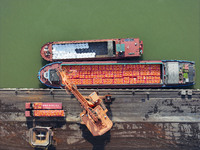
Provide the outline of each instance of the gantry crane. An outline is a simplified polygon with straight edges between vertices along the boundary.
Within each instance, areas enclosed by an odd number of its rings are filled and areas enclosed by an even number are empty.
[[[103,103],[102,99],[98,96],[96,92],[91,93],[87,98],[82,95],[78,90],[76,85],[72,83],[68,77],[68,74],[71,73],[66,71],[66,70],[60,70],[59,73],[62,80],[62,84],[63,84],[67,93],[70,92],[75,96],[80,103],[83,109],[83,112],[79,114],[81,118],[83,123],[85,124],[92,134],[94,136],[98,136],[102,135],[111,129],[113,124],[111,120],[109,118],[106,113],[108,111],[104,104]],[[72,72],[76,71],[74,70],[70,71]],[[107,96],[106,94],[105,98]]]

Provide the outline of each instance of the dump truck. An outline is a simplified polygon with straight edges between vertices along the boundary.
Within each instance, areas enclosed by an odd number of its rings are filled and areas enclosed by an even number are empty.
[[[96,92],[91,93],[88,97],[84,97],[78,90],[75,84],[73,84],[68,77],[66,71],[64,70],[59,70],[58,76],[59,75],[60,75],[64,86],[67,93],[71,92],[77,99],[80,103],[83,109],[83,112],[81,113],[80,114],[81,119],[83,124],[85,124],[93,136],[100,136],[102,135],[111,129],[113,125],[112,121],[109,118],[106,113],[108,111],[104,104],[102,100],[97,94]],[[69,73],[76,71],[77,70],[71,70]]]
[[[28,117],[65,117],[65,113],[64,110],[26,110],[25,112],[25,116]]]
[[[62,109],[62,103],[50,103],[36,102],[28,102],[25,104],[25,108],[28,109]]]

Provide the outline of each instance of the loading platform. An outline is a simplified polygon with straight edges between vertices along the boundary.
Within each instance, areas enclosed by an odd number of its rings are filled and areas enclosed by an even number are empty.
[[[200,134],[200,120],[199,116],[200,110],[200,90],[188,89],[106,89],[99,89],[98,91],[99,95],[104,95],[109,92],[112,96],[112,103],[105,104],[108,110],[108,115],[114,123],[114,125],[110,132],[100,137],[93,137],[85,126],[80,124],[79,114],[81,111],[80,105],[74,97],[66,94],[63,89],[57,89],[53,90],[49,89],[0,89],[0,124],[1,128],[0,133],[1,134],[0,141],[1,147],[4,149],[8,148],[28,149],[32,149],[26,140],[28,132],[28,130],[34,126],[46,126],[51,125],[54,129],[54,136],[58,141],[56,149],[84,149],[101,148],[116,149],[127,148],[146,149],[144,148],[154,149],[155,144],[162,149],[190,148],[197,149],[199,148]],[[45,121],[39,119],[33,120],[26,120],[24,113],[25,111],[25,102],[63,102],[63,108],[66,112],[66,118],[64,119],[45,120]],[[93,92],[93,89],[80,89],[80,92],[84,95],[89,95],[89,93]],[[147,144],[144,146],[144,142]]]

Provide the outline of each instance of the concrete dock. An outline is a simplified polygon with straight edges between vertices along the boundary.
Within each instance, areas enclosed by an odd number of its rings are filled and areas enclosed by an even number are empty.
[[[79,103],[74,96],[68,94],[62,89],[0,89],[0,96],[0,149],[13,149],[13,148],[22,150],[28,149],[32,149],[28,143],[28,129],[34,126],[47,126],[52,127],[55,134],[54,136],[56,140],[56,149],[187,149],[192,147],[192,149],[200,149],[200,90],[188,89],[80,89],[80,91],[83,95],[87,96],[94,91],[97,91],[102,96],[109,93],[112,95],[112,103],[105,105],[108,109],[108,115],[114,123],[112,130],[100,137],[93,137],[84,125],[81,125],[79,115],[83,111]],[[25,102],[62,102],[64,109],[66,112],[66,118],[57,120],[47,119],[43,120],[39,119],[27,120],[24,115],[25,107]]]

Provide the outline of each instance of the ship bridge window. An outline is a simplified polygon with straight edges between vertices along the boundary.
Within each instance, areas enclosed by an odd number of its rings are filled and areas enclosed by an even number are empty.
[[[124,40],[126,42],[133,41],[135,40],[131,38],[130,40],[129,38]]]
[[[125,52],[125,44],[116,44],[117,52]]]

